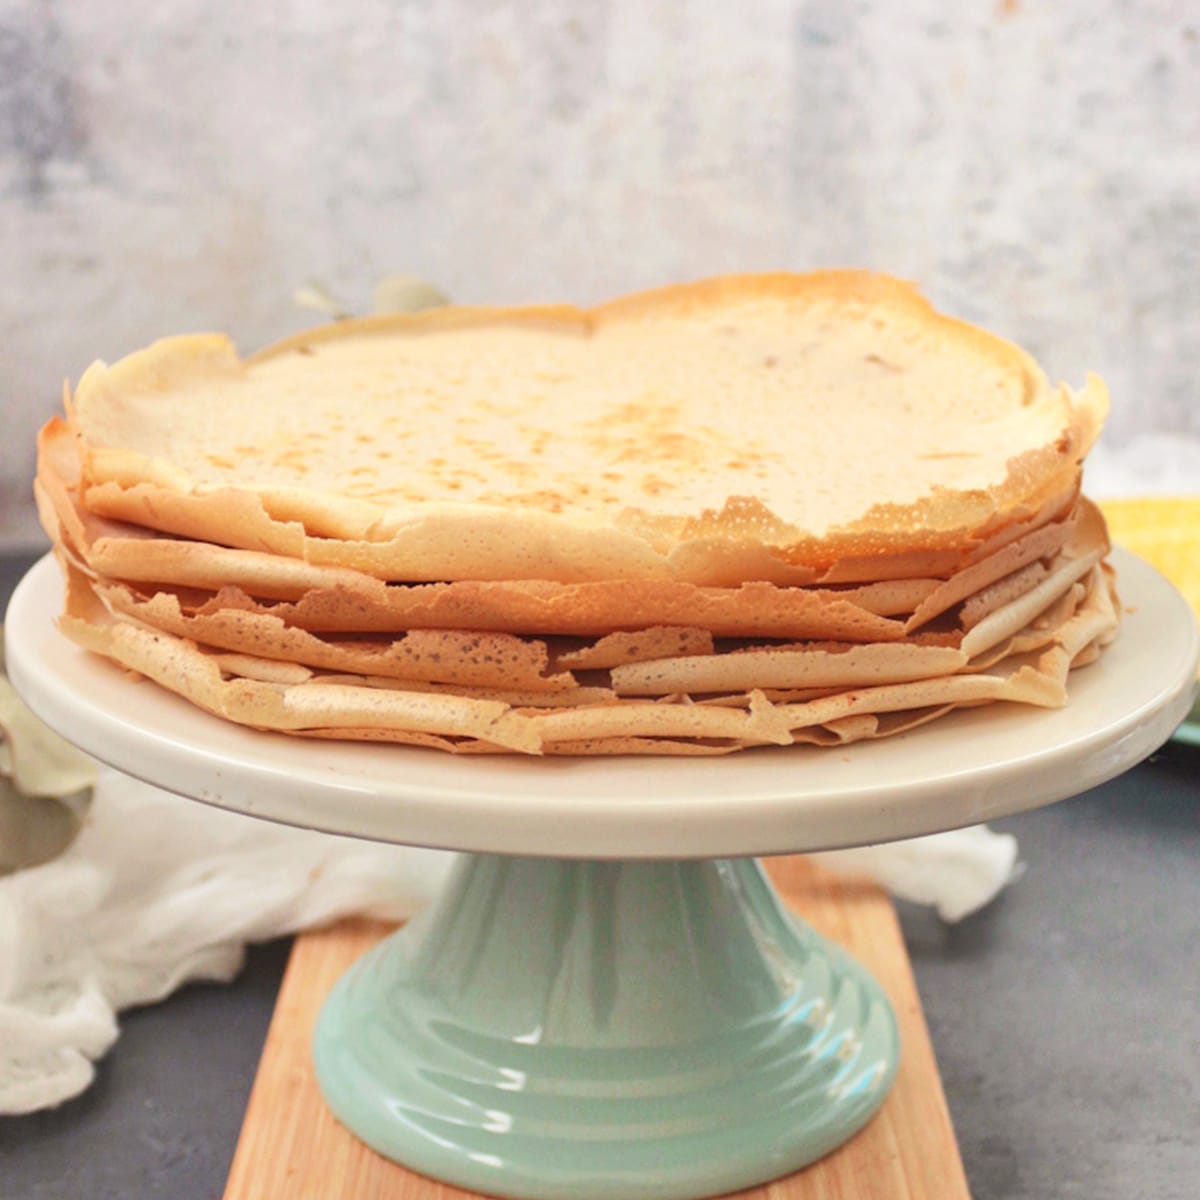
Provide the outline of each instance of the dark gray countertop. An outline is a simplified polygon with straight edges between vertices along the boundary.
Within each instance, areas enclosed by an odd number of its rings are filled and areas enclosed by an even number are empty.
[[[1200,1190],[1200,750],[1173,744],[1120,779],[1061,804],[999,823],[1019,837],[1026,872],[994,905],[957,926],[944,926],[926,910],[901,905],[901,916],[975,1200],[1191,1200]],[[280,942],[252,950],[246,971],[232,987],[190,986],[165,1003],[126,1015],[120,1040],[86,1095],[52,1112],[0,1120],[0,1200],[216,1200],[220,1197],[288,948]],[[27,561],[0,558],[0,608]]]

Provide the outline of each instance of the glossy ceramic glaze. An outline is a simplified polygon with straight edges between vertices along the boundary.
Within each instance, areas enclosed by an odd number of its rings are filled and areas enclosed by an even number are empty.
[[[308,741],[234,726],[71,645],[52,625],[62,601],[57,567],[47,558],[18,587],[8,614],[9,671],[14,684],[37,715],[88,752],[131,774],[203,801],[265,818],[376,839],[487,852],[594,858],[679,858],[803,851],[884,841],[984,821],[1064,798],[1111,778],[1155,750],[1185,717],[1195,677],[1198,643],[1195,619],[1180,594],[1147,564],[1120,551],[1114,553],[1127,614],[1119,637],[1097,663],[1072,675],[1070,704],[1056,711],[1002,704],[956,714],[897,738],[839,749],[763,748],[718,759],[538,759],[522,756],[457,758],[416,748]]]
[[[899,1047],[893,1013],[877,984],[849,956],[785,913],[755,860],[627,863],[474,856],[462,860],[436,907],[367,954],[339,983],[324,1008],[314,1048],[318,1079],[335,1114],[371,1146],[421,1172],[480,1192],[545,1200],[676,1200],[722,1193],[789,1172],[833,1149],[865,1123],[880,1104],[895,1073]]]

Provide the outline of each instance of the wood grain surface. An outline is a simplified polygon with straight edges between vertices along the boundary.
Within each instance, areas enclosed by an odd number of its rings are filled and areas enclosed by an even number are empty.
[[[904,1051],[895,1084],[878,1115],[852,1140],[822,1160],[789,1177],[736,1194],[744,1200],[969,1200],[967,1185],[907,953],[890,899],[877,885],[820,870],[801,857],[768,860],[768,870],[790,906],[823,933],[847,947],[874,973],[894,1003]],[[458,1200],[475,1195],[415,1174],[375,1154],[338,1124],[323,1103],[313,1073],[308,1045],[322,1000],[342,972],[391,927],[355,919],[298,937],[281,989],[223,1200]]]

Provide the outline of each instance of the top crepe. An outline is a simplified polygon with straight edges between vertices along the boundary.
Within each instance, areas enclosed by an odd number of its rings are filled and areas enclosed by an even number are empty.
[[[1012,344],[936,313],[912,287],[884,276],[855,271],[722,278],[645,293],[585,311],[567,307],[508,309],[456,308],[345,323],[307,332],[244,361],[222,335],[178,337],[86,372],[69,407],[81,445],[85,504],[95,513],[199,540],[354,569],[388,580],[681,580],[718,587],[754,580],[801,585],[849,559],[964,553],[1074,481],[1107,410],[1106,390],[1093,376],[1081,391],[1051,387],[1032,358]]]

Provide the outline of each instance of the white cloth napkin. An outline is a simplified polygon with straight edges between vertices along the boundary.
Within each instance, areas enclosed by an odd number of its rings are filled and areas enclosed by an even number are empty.
[[[951,923],[957,922],[989,903],[1019,872],[1017,839],[1009,834],[1001,834],[981,825],[885,844],[816,854],[811,857],[825,867],[871,876],[898,898],[934,908],[942,919]]]
[[[402,919],[425,905],[440,885],[454,856],[450,854],[377,844],[282,827],[181,799],[111,771],[101,773],[90,813],[76,842],[52,862],[0,878],[0,1113],[20,1113],[53,1106],[86,1089],[94,1074],[93,1063],[111,1047],[118,1034],[116,1013],[126,1007],[158,1001],[189,980],[231,980],[240,968],[245,945],[327,922],[352,912]],[[897,894],[936,907],[952,921],[988,902],[1011,876],[1016,854],[1015,839],[979,828],[920,838],[914,842],[820,855],[822,863],[875,874]]]
[[[94,1074],[93,1063],[116,1041],[118,1010],[161,1000],[188,980],[231,980],[242,966],[244,945],[328,922],[351,912],[403,919],[425,904],[441,882],[452,855],[387,846],[278,826],[190,802],[110,771],[102,772],[90,813],[77,840],[56,860],[0,878],[0,1113],[22,1113],[54,1105],[86,1089]]]

